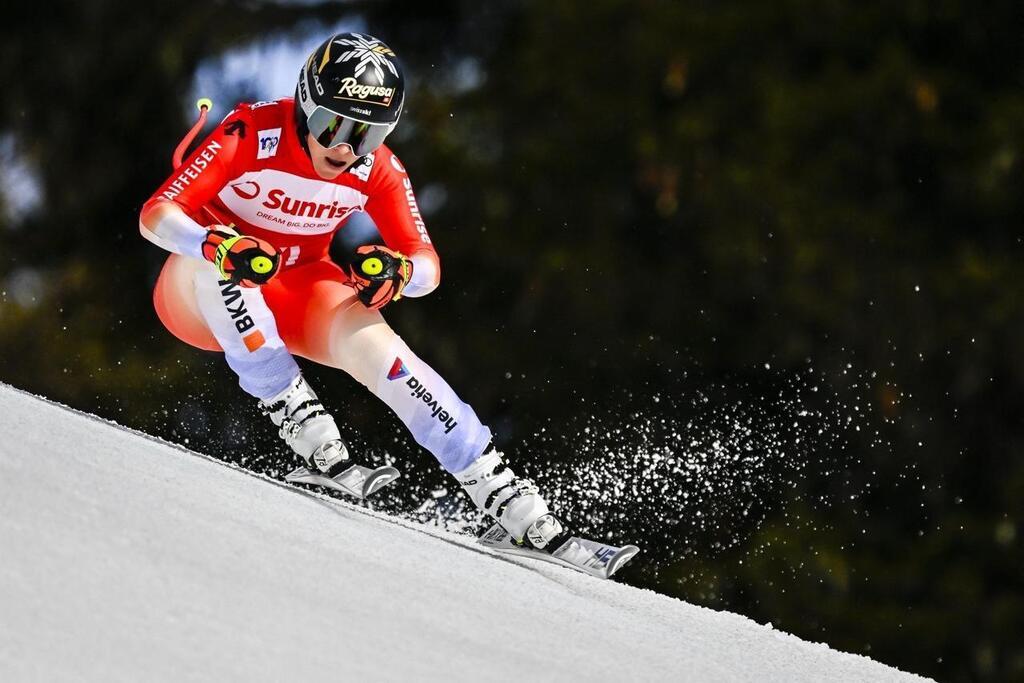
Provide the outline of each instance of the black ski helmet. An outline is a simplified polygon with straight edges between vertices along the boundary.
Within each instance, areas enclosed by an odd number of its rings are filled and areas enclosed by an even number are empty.
[[[306,134],[311,131],[311,121],[317,129],[314,133],[325,147],[344,142],[351,144],[356,155],[363,156],[379,146],[399,121],[403,107],[405,84],[401,66],[392,50],[376,37],[355,33],[338,33],[322,43],[308,58],[301,70],[295,92],[295,120],[300,142],[307,151]]]

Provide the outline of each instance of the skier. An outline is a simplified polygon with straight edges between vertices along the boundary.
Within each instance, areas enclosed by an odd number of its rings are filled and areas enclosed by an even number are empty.
[[[552,552],[569,536],[531,482],[514,474],[491,443],[491,432],[431,367],[415,355],[382,317],[379,309],[402,298],[426,296],[440,284],[440,262],[420,214],[406,169],[383,141],[398,123],[404,103],[405,77],[394,52],[378,38],[345,32],[324,41],[302,66],[294,98],[238,105],[154,193],[140,211],[141,235],[170,252],[153,292],[156,311],[168,331],[196,348],[223,352],[242,389],[257,399],[284,439],[311,471],[335,478],[350,470],[354,462],[333,418],[301,374],[294,355],[346,371],[392,409],[424,448],[455,476],[477,506],[493,517],[519,544]],[[359,247],[346,273],[327,256],[332,236],[357,211],[366,211],[374,221],[385,244]]]

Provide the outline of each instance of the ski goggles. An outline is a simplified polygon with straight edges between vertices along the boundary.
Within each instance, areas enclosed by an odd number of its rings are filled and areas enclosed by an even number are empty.
[[[317,106],[307,120],[307,127],[318,143],[325,148],[333,148],[343,144],[349,145],[357,156],[362,156],[374,151],[382,144],[393,127],[389,124],[371,124],[348,118],[322,106]]]

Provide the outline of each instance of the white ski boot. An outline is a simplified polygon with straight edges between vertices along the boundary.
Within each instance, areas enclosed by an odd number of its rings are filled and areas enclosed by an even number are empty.
[[[561,522],[552,514],[537,488],[530,480],[518,477],[503,461],[501,454],[492,447],[469,467],[456,475],[460,483],[477,506],[496,520],[518,543],[549,552],[554,552],[569,536]]]
[[[268,401],[260,403],[261,410],[268,415],[279,430],[280,437],[306,462],[310,470],[322,472],[326,477],[333,477],[351,467],[348,449],[340,434],[334,419],[324,408],[311,388],[300,374],[287,389]]]

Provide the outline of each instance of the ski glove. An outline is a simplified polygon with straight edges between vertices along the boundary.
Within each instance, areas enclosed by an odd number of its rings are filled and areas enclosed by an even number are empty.
[[[383,246],[371,246],[365,245],[358,248],[348,273],[351,283],[355,289],[360,300],[366,307],[376,310],[381,308],[390,302],[400,299],[402,292],[412,276],[412,262],[401,253]]]
[[[210,230],[202,246],[203,256],[215,265],[223,278],[245,287],[256,287],[266,284],[277,274],[280,264],[280,255],[270,243],[256,237],[238,234],[223,225]]]

